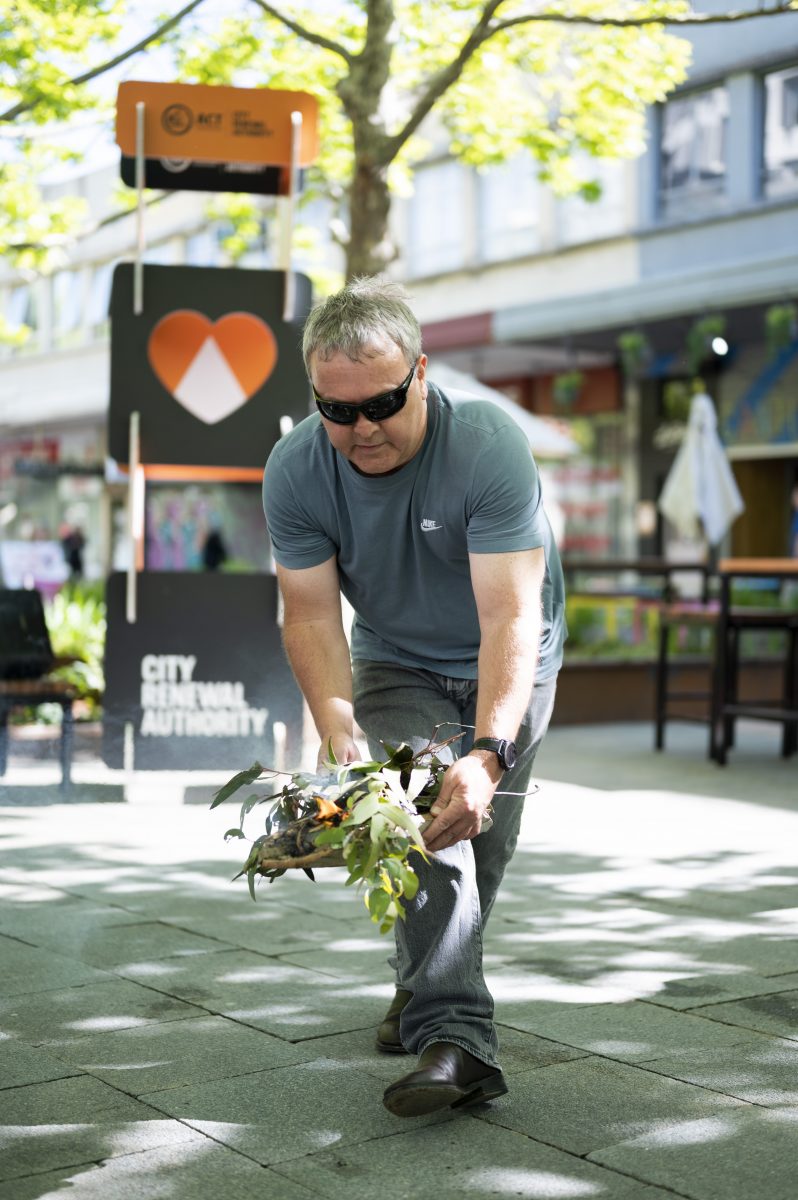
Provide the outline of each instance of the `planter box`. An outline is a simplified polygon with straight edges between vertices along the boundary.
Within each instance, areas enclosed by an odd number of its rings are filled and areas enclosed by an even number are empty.
[[[653,660],[626,661],[620,660],[566,659],[559,676],[552,725],[587,724],[654,720],[656,667]],[[742,665],[740,679],[740,695],[742,699],[760,700],[779,696],[782,690],[783,666],[778,662],[752,662]],[[710,686],[710,660],[686,659],[679,663],[671,659],[669,667],[669,685],[671,690],[708,690]],[[707,711],[707,705],[699,701],[680,701],[679,710],[696,715]],[[671,709],[676,711],[676,703],[671,703]]]

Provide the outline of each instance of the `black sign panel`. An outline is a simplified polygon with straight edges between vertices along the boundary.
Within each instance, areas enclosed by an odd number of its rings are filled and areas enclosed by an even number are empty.
[[[181,159],[148,159],[144,159],[144,185],[149,188],[167,190],[247,193],[265,195],[286,196],[290,189],[290,170],[286,167],[258,164],[226,163],[207,163]],[[135,188],[135,157],[121,155],[121,179],[127,185]],[[300,172],[296,189],[301,192],[304,172]]]
[[[133,308],[133,264],[125,263],[115,268],[111,301],[111,390],[109,414],[109,455],[121,463],[129,461],[129,419],[132,411],[140,412],[141,462],[218,467],[261,467],[280,434],[281,417],[289,417],[296,423],[309,413],[310,392],[301,356],[301,329],[311,302],[311,283],[305,275],[296,274],[295,320],[287,324],[282,318],[286,273],[277,271],[148,265],[143,268],[144,313],[136,317]]]
[[[297,769],[301,753],[302,701],[284,654],[277,624],[277,584],[273,576],[167,572],[140,574],[137,579],[137,621],[130,625],[125,618],[126,575],[111,574],[107,586],[108,624],[105,665],[106,678],[103,757],[108,766],[124,766],[124,724],[132,723],[134,734],[134,766],[136,770],[242,769],[256,760],[267,766],[274,765],[274,722],[282,722],[288,729],[287,769]]]

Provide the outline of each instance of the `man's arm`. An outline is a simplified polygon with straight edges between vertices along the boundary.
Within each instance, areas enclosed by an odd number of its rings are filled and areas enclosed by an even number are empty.
[[[289,569],[277,565],[277,575],[284,602],[283,641],[291,667],[310,709],[321,740],[319,762],[326,761],[329,741],[339,762],[353,761],[362,757],[353,739],[352,675],[349,649],[343,628],[337,566],[334,555],[322,564],[305,569]]]
[[[481,635],[478,665],[478,688],[475,739],[485,737],[514,738],[531,697],[541,629],[541,591],[545,573],[545,551],[541,548],[522,552],[470,555],[471,578],[479,617]],[[425,842],[433,852],[477,835],[502,773],[494,753],[484,750],[475,750],[455,762],[446,772],[440,794],[431,812],[437,817],[425,832]]]

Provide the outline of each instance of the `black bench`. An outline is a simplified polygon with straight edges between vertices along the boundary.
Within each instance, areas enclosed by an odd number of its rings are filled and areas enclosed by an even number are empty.
[[[56,667],[74,659],[59,659],[54,655],[45,619],[42,597],[38,591],[22,589],[0,589],[0,777],[6,773],[8,753],[8,718],[14,708],[53,703],[60,705],[62,712],[60,759],[62,775],[62,791],[70,787],[73,740],[73,703],[77,694],[75,688],[65,681],[51,678],[50,674]]]

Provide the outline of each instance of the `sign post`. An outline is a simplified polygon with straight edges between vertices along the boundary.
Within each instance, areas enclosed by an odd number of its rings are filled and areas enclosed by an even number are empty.
[[[305,93],[129,81],[119,86],[116,136],[137,191],[136,257],[114,269],[111,304],[111,393],[109,411],[109,455],[128,473],[131,558],[128,570],[109,577],[103,757],[109,765],[139,770],[236,769],[255,760],[278,767],[301,748],[304,706],[281,647],[278,588],[272,575],[146,570],[146,484],[259,483],[267,456],[279,437],[310,412],[309,388],[300,351],[300,329],[312,301],[310,280],[291,269],[291,236],[300,172],[317,154],[317,100]],[[161,171],[174,187],[237,189],[279,195],[284,208],[279,271],[145,265],[144,190]]]

